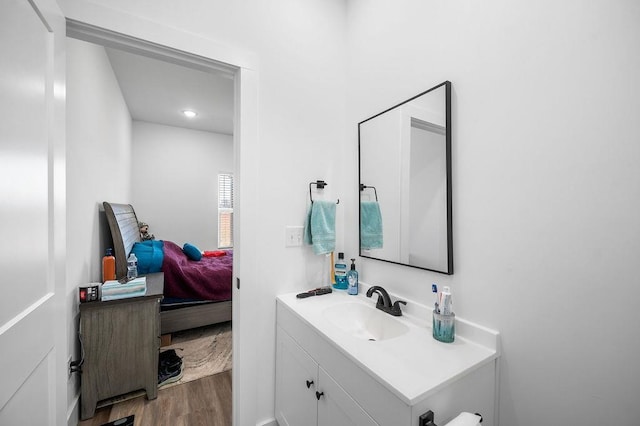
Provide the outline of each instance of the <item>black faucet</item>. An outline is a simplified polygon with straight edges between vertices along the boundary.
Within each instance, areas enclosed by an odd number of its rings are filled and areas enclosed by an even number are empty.
[[[401,316],[402,312],[400,307],[400,303],[406,305],[406,302],[399,300],[392,304],[391,300],[389,295],[385,289],[379,286],[371,286],[365,295],[370,298],[374,293],[378,293],[378,299],[376,304],[376,308],[388,313],[393,316]]]

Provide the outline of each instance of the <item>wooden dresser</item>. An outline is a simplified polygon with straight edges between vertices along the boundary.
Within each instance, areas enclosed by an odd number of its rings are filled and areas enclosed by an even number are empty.
[[[80,328],[79,335],[84,353],[84,361],[81,378],[81,420],[92,417],[99,401],[141,389],[145,389],[148,400],[157,398],[158,362],[160,342],[160,301],[163,296],[164,275],[161,273],[147,275],[147,291],[145,296],[109,301],[99,301],[80,304]]]

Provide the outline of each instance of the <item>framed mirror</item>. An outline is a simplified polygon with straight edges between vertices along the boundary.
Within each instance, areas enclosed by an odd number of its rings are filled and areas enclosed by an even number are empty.
[[[360,256],[446,274],[453,274],[452,220],[451,164],[451,83],[446,81],[363,121],[358,124],[359,149],[360,227]]]

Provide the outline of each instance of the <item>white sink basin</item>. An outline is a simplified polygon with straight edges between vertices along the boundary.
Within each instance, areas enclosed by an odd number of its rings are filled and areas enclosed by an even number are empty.
[[[345,332],[357,338],[373,341],[379,341],[393,338],[401,336],[409,331],[409,327],[402,323],[392,316],[379,310],[374,307],[360,303],[343,303],[328,307],[323,310],[324,317],[331,323]]]

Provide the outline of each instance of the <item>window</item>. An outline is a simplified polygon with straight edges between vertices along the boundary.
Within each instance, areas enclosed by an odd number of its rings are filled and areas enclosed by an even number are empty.
[[[218,248],[233,248],[233,175],[229,173],[222,173],[218,175]]]

